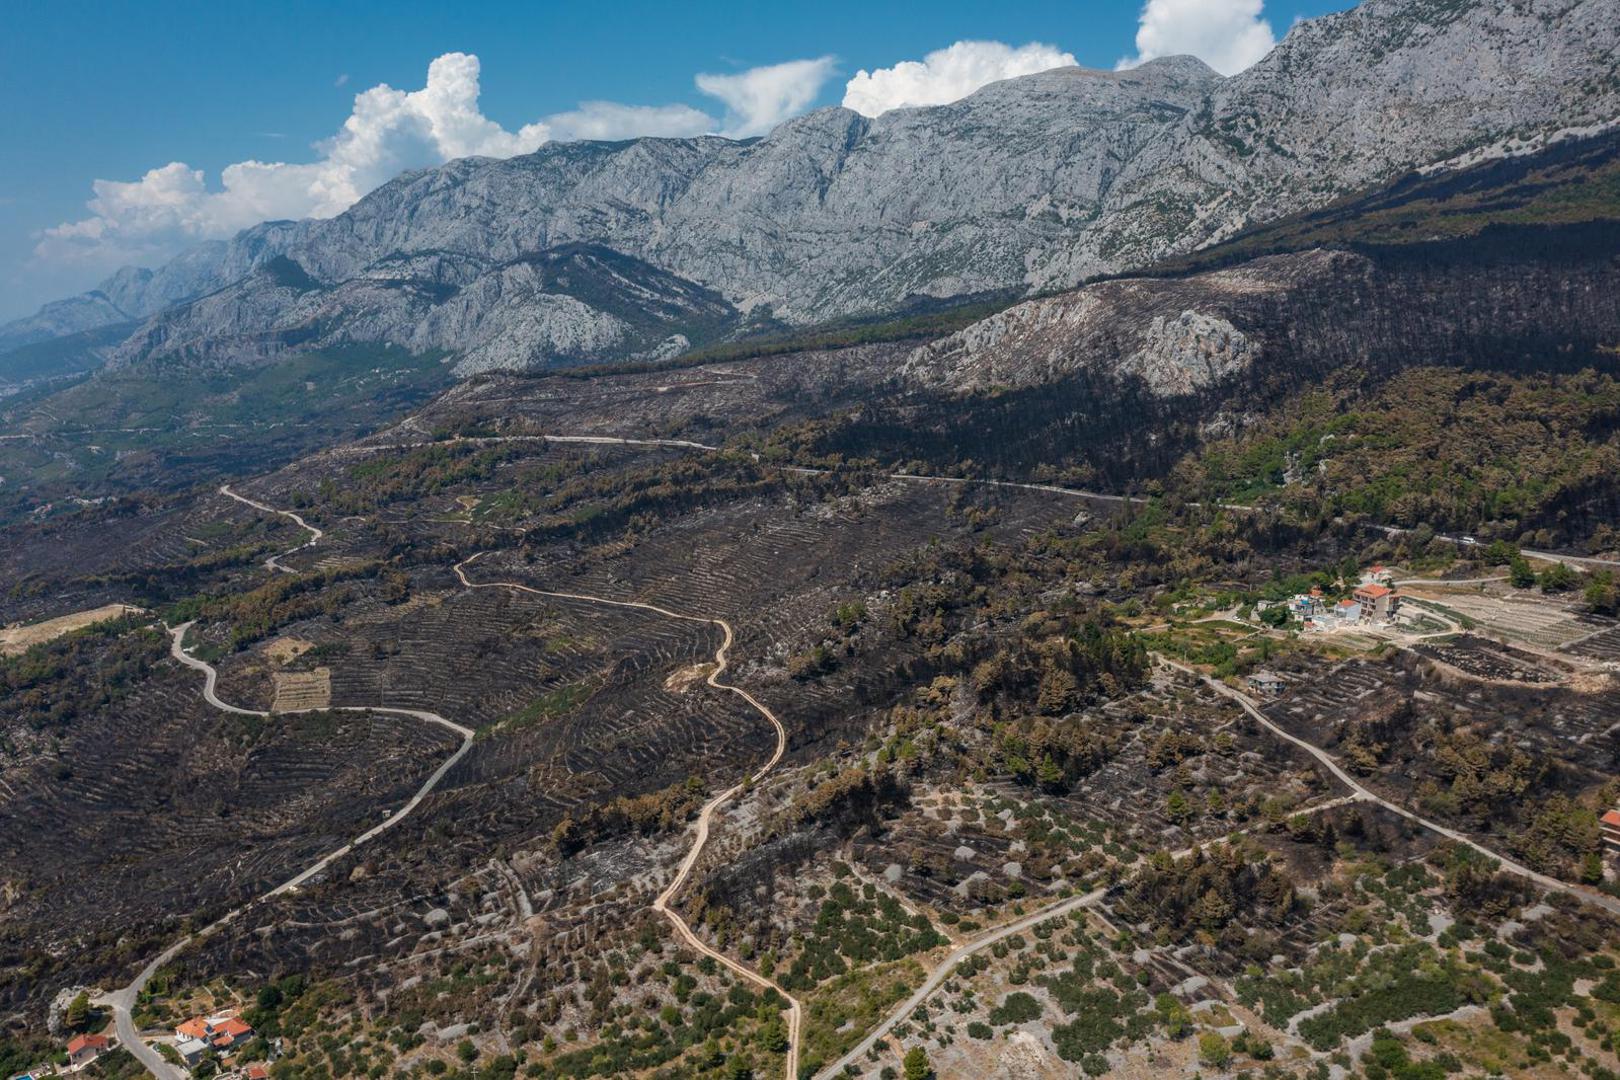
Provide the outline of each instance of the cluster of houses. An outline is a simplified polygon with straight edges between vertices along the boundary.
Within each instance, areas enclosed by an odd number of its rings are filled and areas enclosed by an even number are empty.
[[[254,1037],[254,1029],[233,1013],[210,1017],[197,1016],[187,1020],[176,1027],[174,1048],[188,1067],[195,1066],[209,1051],[224,1056]]]
[[[1289,615],[1298,621],[1306,631],[1327,631],[1359,625],[1365,622],[1390,622],[1398,610],[1400,597],[1393,584],[1392,576],[1383,566],[1375,566],[1361,574],[1361,580],[1349,596],[1335,602],[1328,600],[1320,587],[1313,587],[1309,592],[1298,594],[1283,602]],[[1257,605],[1256,611],[1268,610],[1271,604]]]
[[[233,1012],[207,1017],[199,1016],[188,1019],[174,1029],[173,1047],[187,1067],[194,1067],[212,1052],[228,1070],[232,1064],[228,1055],[254,1037],[254,1029]],[[64,1074],[78,1072],[118,1047],[117,1034],[109,1027],[105,1033],[75,1035],[65,1045],[66,1065],[62,1070],[56,1064],[47,1064],[14,1076],[9,1080],[42,1080]],[[269,1080],[269,1067],[264,1062],[253,1062],[239,1069],[220,1073],[221,1080],[229,1076],[235,1080]]]
[[[264,1062],[251,1062],[236,1070],[229,1054],[253,1037],[253,1026],[231,1011],[212,1017],[192,1017],[176,1027],[173,1047],[187,1067],[194,1067],[212,1052],[224,1067],[219,1080],[269,1080],[272,1068]],[[12,1076],[9,1080],[44,1080],[79,1071],[118,1048],[118,1035],[110,1028],[98,1035],[75,1035],[66,1045],[66,1065],[46,1064]],[[276,1039],[272,1045],[272,1057],[281,1042]]]

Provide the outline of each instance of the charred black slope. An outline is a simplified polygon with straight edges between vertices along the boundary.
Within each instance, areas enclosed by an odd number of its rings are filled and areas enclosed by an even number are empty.
[[[1620,224],[1492,227],[1477,237],[1358,253],[1324,252],[1265,257],[1235,269],[1177,279],[1112,283],[1007,312],[997,342],[979,346],[974,328],[914,352],[907,371],[916,381],[911,393],[869,406],[815,440],[815,451],[894,460],[915,456],[940,467],[971,462],[1012,476],[1042,465],[1079,466],[1091,479],[1123,486],[1163,472],[1212,430],[1226,430],[1243,415],[1262,413],[1335,372],[1353,367],[1375,381],[1408,367],[1437,365],[1520,372],[1614,368],[1611,344],[1620,340]],[[1065,315],[1092,307],[1096,325],[1077,329]],[[1235,276],[1254,288],[1234,289]]]
[[[1336,372],[1353,371],[1374,384],[1413,366],[1441,366],[1518,373],[1614,369],[1620,321],[1620,138],[1606,137],[1444,177],[1411,177],[1335,208],[1245,238],[1155,276],[1107,281],[1014,307],[913,352],[903,367],[905,393],[866,408],[835,429],[819,428],[807,449],[886,459],[922,458],[937,467],[972,463],[1011,475],[1045,466],[1074,468],[1074,478],[1125,486],[1163,473],[1203,439],[1232,430]]]

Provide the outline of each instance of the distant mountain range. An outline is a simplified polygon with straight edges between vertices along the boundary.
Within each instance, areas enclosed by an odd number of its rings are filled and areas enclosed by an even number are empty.
[[[263,224],[226,242],[203,245],[155,271],[124,270],[94,291],[0,328],[0,382],[8,350],[92,331],[83,348],[117,366],[138,362],[228,364],[263,362],[293,350],[382,343],[455,356],[459,374],[610,360],[667,358],[699,344],[770,330],[899,312],[968,296],[1049,293],[1216,244],[1258,224],[1317,207],[1423,167],[1472,163],[1601,128],[1620,117],[1620,20],[1613,0],[1368,0],[1353,10],[1300,24],[1257,66],[1225,80],[1192,57],[1166,58],[1123,73],[1064,69],[994,84],[953,105],[892,111],[873,120],[833,107],[787,122],[763,140],[700,139],[558,144],[513,160],[468,159],[399,177],[332,220]]]

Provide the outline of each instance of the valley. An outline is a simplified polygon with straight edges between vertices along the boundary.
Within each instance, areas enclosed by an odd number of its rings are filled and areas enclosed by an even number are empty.
[[[1374,631],[1315,637],[1199,613],[1202,593],[1139,546],[1169,542],[1192,554],[1234,529],[1259,541],[1279,513],[924,472],[828,455],[789,457],[781,434],[825,422],[887,362],[883,348],[624,375],[491,380],[463,387],[378,434],[144,514],[181,539],[214,520],[209,549],[152,536],[144,549],[193,566],[182,574],[100,576],[173,627],[181,666],[203,667],[216,701],[265,734],[300,717],[271,707],[289,676],[325,669],[329,709],[455,717],[467,738],[408,801],[366,781],[388,830],[273,854],[261,846],[233,893],[196,894],[184,907],[208,932],[188,936],[167,904],[119,908],[114,926],[146,925],[148,982],[107,1000],[151,1039],[177,994],[226,987],[301,955],[319,995],[302,1005],[421,1064],[465,1042],[494,1061],[521,1048],[536,1076],[700,1069],[712,1045],[764,1075],[875,1068],[923,1045],[938,1069],[975,1068],[1014,988],[1048,986],[1056,1018],[1018,1020],[1013,1044],[1032,1061],[1150,1062],[1186,1049],[1171,1032],[1241,1029],[1275,1061],[1318,1062],[1326,1037],[1251,1002],[1242,971],[1261,947],[1305,973],[1324,960],[1313,935],[1381,896],[1361,858],[1431,883],[1408,900],[1450,921],[1453,886],[1559,911],[1620,909],[1552,849],[1525,863],[1513,840],[1467,816],[1438,821],[1420,808],[1431,796],[1350,773],[1360,716],[1324,727],[1315,700],[1362,667],[1419,718],[1439,708],[1424,682],[1468,675],[1455,621],[1490,617],[1466,596],[1514,589],[1455,542],[1432,540],[1403,587],[1446,612],[1405,652],[1385,655]],[[1242,934],[1148,938],[1122,954],[1113,939],[1188,922],[1156,907],[1170,882],[1208,858],[1211,873],[1329,875],[1334,902],[1291,900]],[[1567,694],[1539,755],[1596,769],[1569,792],[1589,801],[1609,783],[1590,735],[1620,721],[1620,700],[1599,658],[1609,623],[1580,615],[1582,632],[1540,637],[1541,619],[1490,622],[1526,649],[1591,646],[1594,677]],[[1148,989],[1146,1013],[1124,993],[1099,1035],[1062,1021],[1071,990],[1048,954],[1067,941]],[[1282,559],[1341,563],[1347,553],[1408,550],[1409,537],[1342,524]],[[99,531],[61,520],[30,528],[65,559],[53,582],[95,578]],[[1273,707],[1219,678],[1250,655],[1299,681]],[[56,978],[120,986],[120,967],[90,945]],[[1522,670],[1484,676],[1472,694],[1542,693]],[[59,587],[40,578],[9,610],[43,616]],[[466,993],[422,995],[474,960]],[[1423,1031],[1481,1021],[1465,1002]],[[1312,847],[1316,818],[1351,849]],[[751,1000],[696,1019],[694,1002]],[[833,912],[860,935],[820,936]],[[588,958],[618,955],[627,983]],[[164,678],[164,649],[135,683]],[[249,1009],[257,1030],[283,1020]]]
[[[1230,70],[1146,47],[1111,71],[1064,63],[872,113],[805,101],[754,127],[725,75],[695,80],[727,113],[594,102],[511,133],[479,111],[476,55],[444,53],[422,92],[372,86],[309,176],[346,161],[376,112],[410,129],[319,215],[205,229],[177,255],[0,326],[0,1080],[739,1080],[1620,1078],[1620,23],[1613,0],[1367,0],[1299,23]],[[223,206],[241,181],[307,166],[247,161],[199,198]],[[619,110],[661,133],[611,139]],[[144,186],[98,187],[99,215]],[[832,70],[832,55],[757,71]],[[88,224],[40,240],[96,241]],[[876,95],[894,71],[850,80]]]

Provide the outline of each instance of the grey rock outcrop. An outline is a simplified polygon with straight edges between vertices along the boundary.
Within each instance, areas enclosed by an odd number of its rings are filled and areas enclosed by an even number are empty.
[[[99,289],[77,296],[44,305],[36,314],[10,322],[0,328],[0,354],[26,346],[108,326],[132,321],[135,317],[121,309],[106,293]]]
[[[1487,235],[1406,248],[1320,249],[1262,256],[1228,268],[1174,277],[1129,278],[1099,282],[1064,294],[1024,302],[911,352],[901,366],[901,377],[916,389],[964,393],[1035,388],[1080,376],[1094,386],[1130,384],[1142,390],[1138,403],[1169,403],[1197,397],[1242,402],[1271,382],[1297,387],[1347,365],[1378,372],[1416,364],[1479,363],[1544,367],[1550,362],[1587,363],[1620,334],[1620,264],[1600,242],[1583,251],[1573,238],[1516,253],[1512,243]]]
[[[1234,268],[1178,279],[1124,279],[1097,283],[1075,291],[1020,304],[913,351],[902,366],[902,375],[917,386],[961,392],[1023,387],[1054,381],[1089,369],[1115,377],[1137,377],[1155,397],[1192,395],[1250,367],[1263,354],[1263,336],[1257,327],[1275,322],[1277,314],[1310,290],[1341,288],[1371,272],[1368,259],[1342,252],[1318,251],[1260,259]]]

